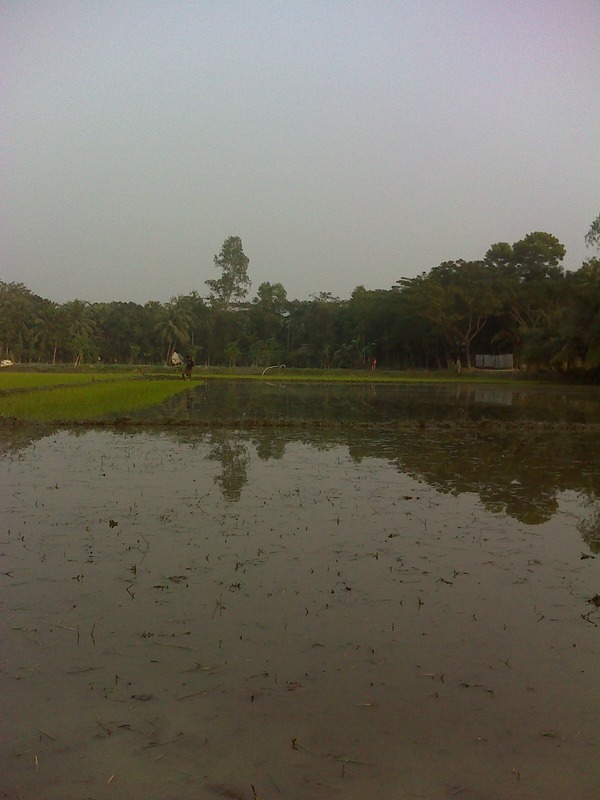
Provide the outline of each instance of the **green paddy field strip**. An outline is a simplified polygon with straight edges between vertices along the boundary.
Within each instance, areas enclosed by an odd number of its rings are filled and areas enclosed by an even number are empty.
[[[169,398],[202,383],[229,381],[284,385],[319,384],[406,385],[492,384],[524,387],[541,383],[505,374],[478,373],[458,375],[453,372],[434,373],[428,372],[397,372],[361,370],[289,369],[279,365],[264,369],[197,367],[191,381],[182,381],[179,370],[167,367],[146,368],[121,366],[105,367],[101,366],[90,371],[54,368],[22,368],[0,372],[0,418],[37,422],[94,422],[158,406]]]
[[[16,419],[48,422],[53,421],[63,422],[101,419],[110,415],[124,414],[134,410],[157,405],[172,396],[189,389],[189,383],[179,380],[155,381],[129,376],[119,376],[112,380],[107,376],[99,380],[89,380],[84,383],[73,381],[71,387],[59,382],[57,389],[42,380],[37,386],[32,382],[28,391],[16,391],[0,394],[0,417],[11,417]],[[70,378],[78,376],[27,376],[47,378],[52,377]],[[0,388],[4,388],[4,382],[0,380]]]
[[[100,382],[121,380],[126,379],[131,380],[133,376],[129,373],[97,373],[41,372],[16,372],[6,370],[0,373],[0,393],[16,390],[40,389],[93,384]]]

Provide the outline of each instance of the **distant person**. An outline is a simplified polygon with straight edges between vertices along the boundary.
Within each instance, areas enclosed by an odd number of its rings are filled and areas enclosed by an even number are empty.
[[[374,356],[371,361],[371,370],[375,370],[377,366],[377,360]]]
[[[191,380],[192,372],[195,363],[191,355],[186,355],[186,365],[185,369],[182,373],[182,378]]]

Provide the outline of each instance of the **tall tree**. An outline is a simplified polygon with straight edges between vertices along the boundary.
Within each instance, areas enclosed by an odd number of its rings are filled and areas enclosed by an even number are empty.
[[[286,290],[281,283],[262,282],[258,289],[250,310],[250,318],[254,334],[260,339],[265,340],[273,336],[277,337],[281,331],[288,306]]]
[[[580,269],[567,275],[565,290],[561,295],[562,301],[562,312],[560,334],[561,349],[556,353],[556,360],[569,366],[579,364],[589,370],[598,370],[600,366],[600,259],[593,258],[582,264]]]
[[[566,249],[555,236],[545,232],[533,232],[511,246],[502,242],[491,246],[485,257],[485,263],[495,271],[498,296],[502,300],[504,324],[497,333],[497,341],[503,340],[511,347],[519,363],[520,356],[528,358],[531,363],[541,364],[548,361],[548,355],[552,350],[558,323],[561,292],[564,282],[564,271],[561,265]]]
[[[213,306],[217,306],[222,310],[227,310],[232,302],[243,300],[250,288],[251,282],[247,274],[249,259],[244,253],[241,238],[231,236],[224,242],[220,254],[214,256],[214,266],[221,271],[221,277],[217,279],[209,279],[205,282],[210,290],[210,300]]]
[[[225,351],[228,342],[237,340],[240,320],[232,318],[231,307],[245,298],[252,283],[247,274],[249,259],[244,253],[241,238],[232,236],[223,243],[220,254],[214,256],[214,266],[222,271],[219,279],[210,279],[205,282],[211,291],[208,300],[210,308],[206,321],[206,336],[205,343],[207,364],[215,360],[223,360],[227,358]]]
[[[560,277],[565,273],[560,265],[566,253],[565,248],[554,235],[544,232],[532,232],[513,245],[513,258],[517,273],[521,281],[532,281],[547,278]]]
[[[404,291],[408,293],[414,305],[415,313],[434,324],[445,337],[448,357],[453,360],[459,356],[462,349],[466,358],[466,367],[471,368],[472,344],[484,327],[491,315],[497,310],[499,303],[491,273],[484,262],[470,262],[460,260],[445,262],[431,270],[429,274],[420,276],[406,283]]]
[[[7,356],[19,361],[28,358],[31,354],[29,350],[32,338],[31,321],[34,317],[37,309],[42,303],[41,299],[32,293],[24,284],[15,282],[6,283],[0,281],[0,351],[3,357]]]
[[[293,366],[318,366],[329,368],[333,354],[344,342],[344,337],[340,333],[342,312],[346,309],[347,301],[342,301],[328,292],[322,292],[312,296],[310,301],[295,302],[291,307],[292,313],[291,323],[296,344],[300,344],[299,348],[295,347],[290,354],[290,360]]]
[[[591,224],[589,229],[585,237],[586,244],[591,247],[595,247],[596,249],[600,250],[600,212]]]

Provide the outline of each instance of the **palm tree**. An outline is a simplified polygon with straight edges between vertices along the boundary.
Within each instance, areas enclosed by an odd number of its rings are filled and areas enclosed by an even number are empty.
[[[32,293],[24,284],[12,282],[8,283],[0,282],[0,346],[2,354],[20,360],[26,355],[31,343],[31,320],[34,316],[37,304],[42,300]]]
[[[66,327],[66,317],[64,309],[56,303],[51,301],[44,301],[43,307],[42,305],[34,319],[32,327],[33,340],[37,345],[39,349],[39,360],[43,360],[48,350],[52,347],[52,364],[56,364],[57,352],[59,347],[64,340]]]
[[[170,302],[162,307],[161,317],[156,325],[156,330],[166,348],[166,360],[168,364],[177,343],[183,346],[188,344],[190,340],[190,329],[192,322],[191,316],[181,298],[172,298]]]
[[[94,317],[93,310],[87,301],[75,299],[63,305],[66,316],[67,331],[74,359],[74,365],[78,365],[82,363],[85,351],[89,351],[93,345],[93,335],[96,328],[96,321]]]

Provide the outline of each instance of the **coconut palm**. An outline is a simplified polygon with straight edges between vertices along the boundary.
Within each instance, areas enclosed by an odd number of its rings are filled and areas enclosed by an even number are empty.
[[[190,330],[192,322],[191,314],[181,298],[172,298],[170,302],[163,306],[159,321],[156,324],[156,331],[164,345],[166,345],[166,360],[168,364],[177,343],[184,347],[190,342]]]
[[[56,363],[58,348],[64,343],[66,327],[66,315],[64,309],[57,303],[50,301],[45,301],[39,309],[33,321],[32,328],[33,341],[38,346],[39,360],[45,360],[48,352],[52,349],[52,364]]]
[[[85,353],[90,353],[93,348],[93,337],[96,327],[96,322],[92,308],[87,301],[76,299],[65,303],[63,307],[66,317],[66,323],[69,342],[73,355],[73,361],[76,366],[81,364]]]

